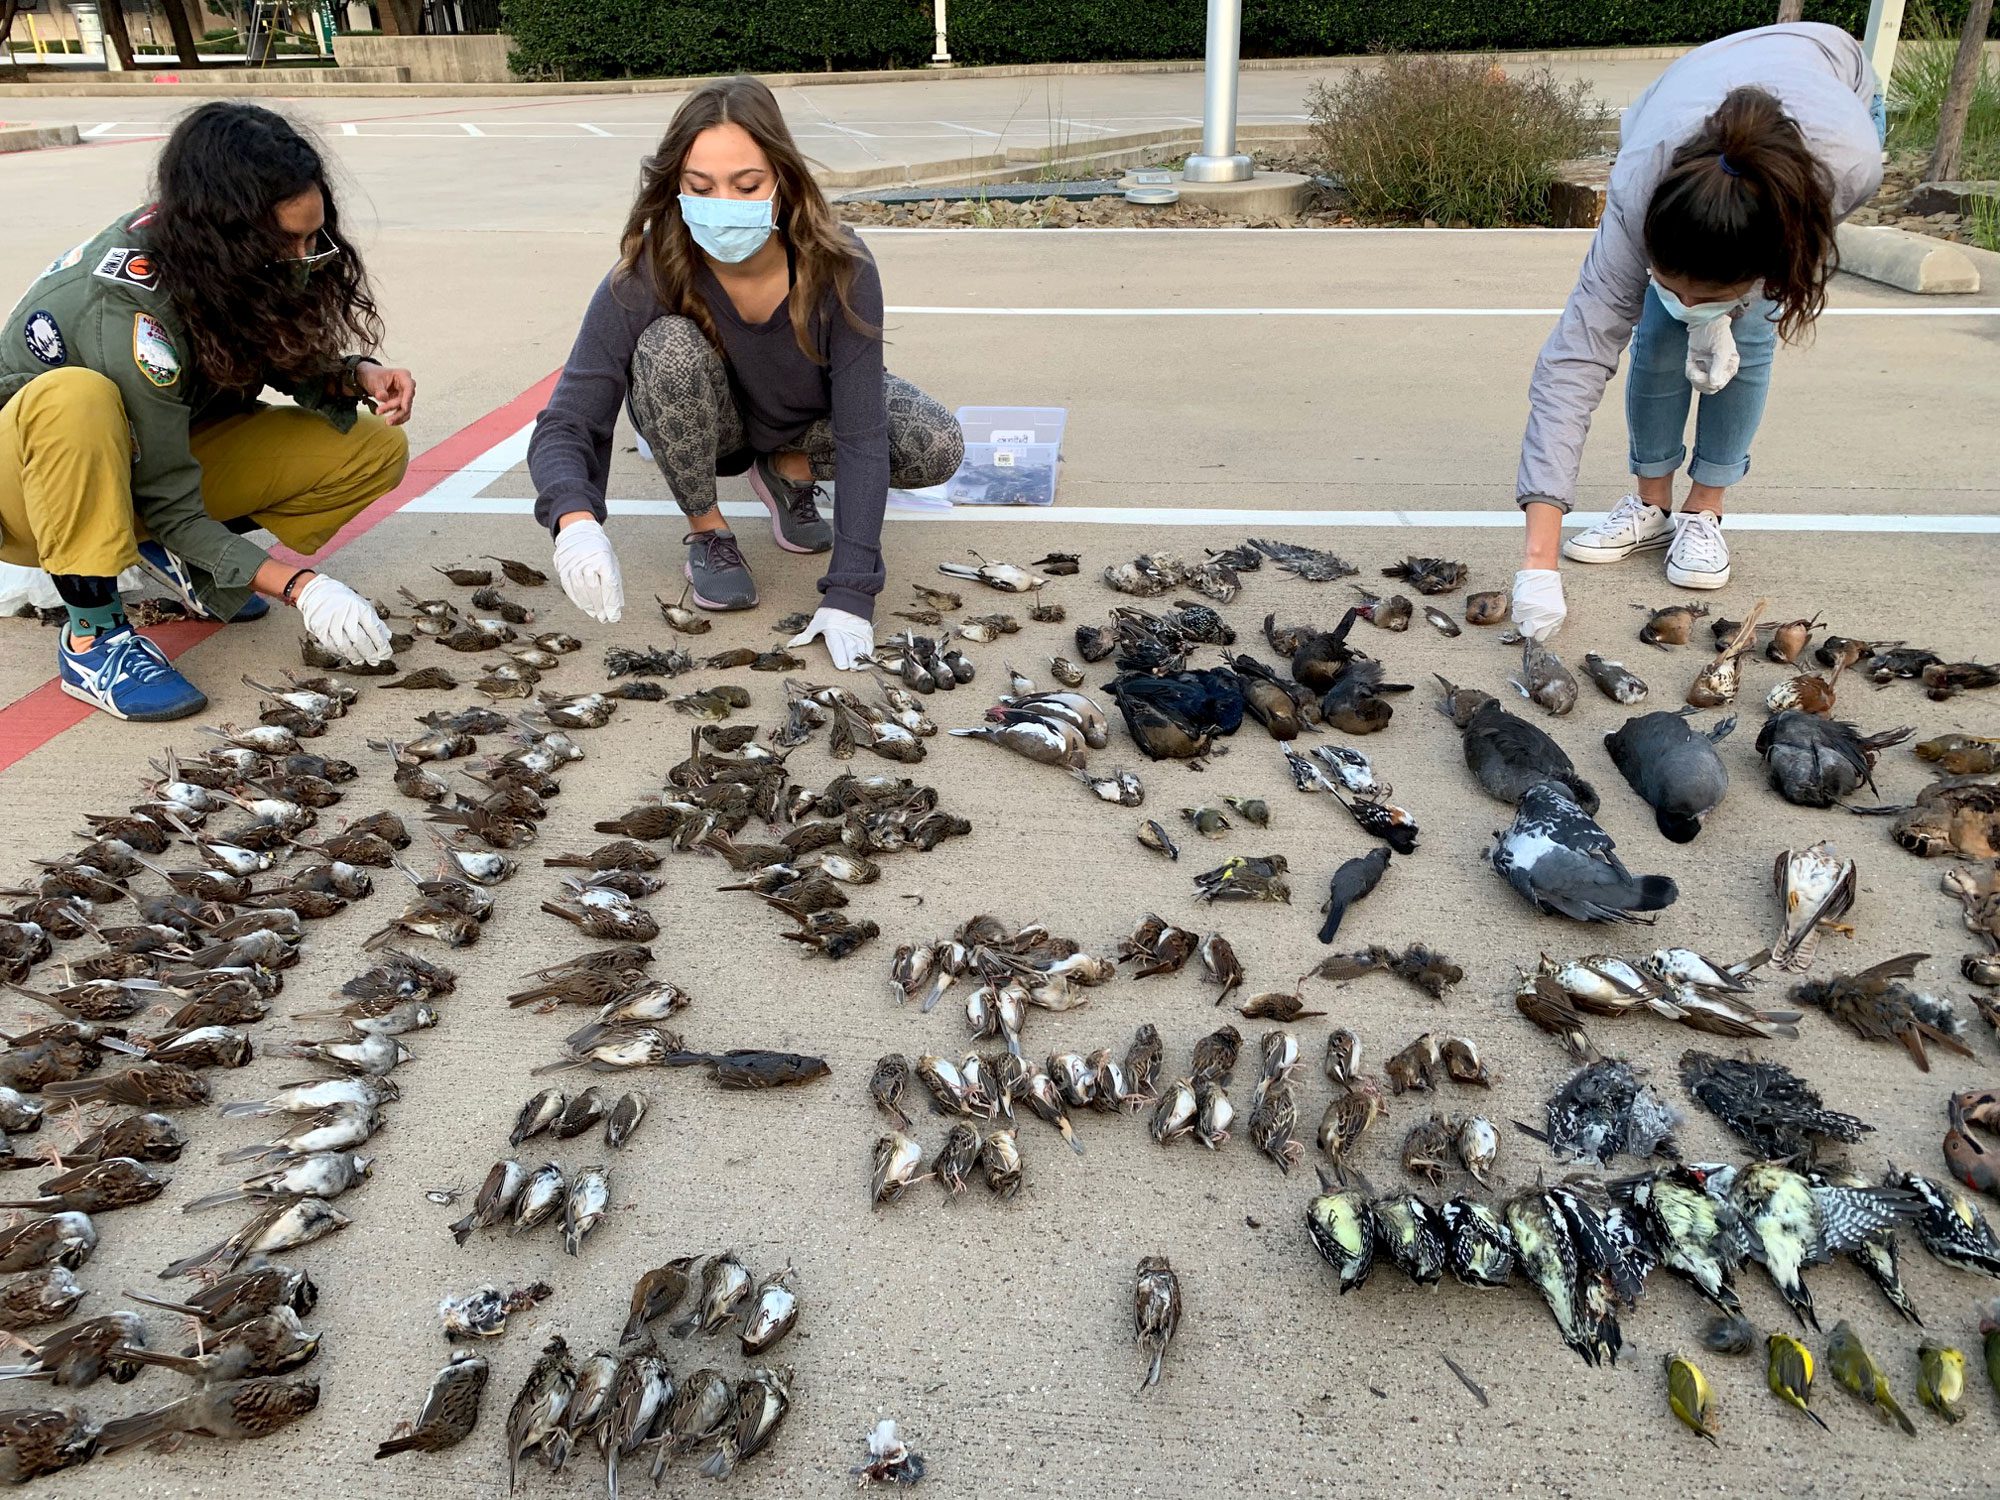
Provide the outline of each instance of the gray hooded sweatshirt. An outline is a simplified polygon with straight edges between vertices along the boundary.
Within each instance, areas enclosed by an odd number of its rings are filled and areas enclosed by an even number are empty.
[[[1738,32],[1697,49],[1674,62],[1626,111],[1602,219],[1584,259],[1578,281],[1534,368],[1517,488],[1518,502],[1547,501],[1570,511],[1590,421],[1640,316],[1648,283],[1648,260],[1643,243],[1643,218],[1676,150],[1695,134],[1731,91],[1748,85],[1773,93],[1832,177],[1836,218],[1844,218],[1876,193],[1882,181],[1881,149],[1870,105],[1882,87],[1856,39],[1832,25],[1800,23]]]

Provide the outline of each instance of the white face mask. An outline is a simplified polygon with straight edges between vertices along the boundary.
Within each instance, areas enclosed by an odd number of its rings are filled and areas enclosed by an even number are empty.
[[[1748,297],[1724,301],[1687,305],[1672,291],[1654,278],[1649,278],[1655,293],[1669,316],[1689,327],[1699,327],[1733,315],[1747,307]]]

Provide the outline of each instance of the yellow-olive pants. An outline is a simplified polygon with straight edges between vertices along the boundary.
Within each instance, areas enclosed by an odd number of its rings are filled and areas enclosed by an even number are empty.
[[[58,573],[111,578],[138,562],[136,543],[147,535],[134,515],[131,437],[120,394],[112,380],[90,369],[67,367],[34,378],[0,409],[0,561]],[[401,482],[408,456],[406,435],[365,411],[345,435],[317,415],[292,407],[271,407],[196,425],[190,433],[190,449],[203,470],[203,500],[209,515],[222,522],[246,518],[300,553],[316,553],[343,524]]]

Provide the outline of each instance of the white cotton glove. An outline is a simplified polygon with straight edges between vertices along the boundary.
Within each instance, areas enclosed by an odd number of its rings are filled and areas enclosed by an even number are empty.
[[[356,664],[377,664],[388,660],[391,654],[390,632],[372,605],[344,583],[323,574],[316,574],[299,593],[296,604],[306,630],[321,647]]]
[[[1516,628],[1525,637],[1540,642],[1552,636],[1564,622],[1567,613],[1560,573],[1552,569],[1525,569],[1517,572],[1512,597],[1512,618]]]
[[[572,522],[557,533],[554,550],[554,564],[564,591],[578,609],[601,623],[616,623],[621,617],[624,604],[621,573],[616,555],[602,526],[594,518]]]
[[[802,646],[817,638],[822,638],[834,668],[845,671],[864,665],[873,656],[874,642],[872,623],[848,612],[823,606],[816,611],[806,629],[786,643],[790,647]]]
[[[1738,372],[1740,361],[1732,330],[1733,318],[1722,317],[1689,328],[1686,359],[1684,368],[1686,377],[1695,389],[1705,395],[1714,395],[1726,387]]]

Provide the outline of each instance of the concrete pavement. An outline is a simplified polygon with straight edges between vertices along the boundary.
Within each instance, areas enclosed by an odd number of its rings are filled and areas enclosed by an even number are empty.
[[[794,1047],[828,1056],[834,1077],[801,1093],[722,1094],[689,1072],[640,1077],[653,1108],[632,1147],[610,1158],[615,1212],[574,1262],[545,1234],[452,1245],[425,1188],[475,1185],[572,1020],[502,1006],[514,975],[588,946],[537,906],[556,886],[538,856],[598,843],[590,825],[657,792],[692,723],[657,704],[631,704],[594,735],[482,944],[446,958],[463,977],[438,1029],[414,1036],[372,1183],[340,1203],[355,1227],[293,1256],[322,1282],[322,1410],[284,1437],[105,1460],[42,1485],[52,1494],[487,1496],[501,1492],[506,1408],[550,1331],[587,1353],[616,1336],[632,1278],[674,1254],[734,1247],[759,1271],[795,1264],[806,1311],[778,1358],[797,1367],[797,1405],[773,1447],[729,1482],[747,1496],[834,1495],[876,1416],[897,1416],[933,1467],[925,1491],[952,1495],[1605,1493],[1898,1493],[1971,1487],[1997,1419],[1983,1387],[1968,1393],[1966,1424],[1907,1442],[1822,1383],[1823,1437],[1764,1391],[1761,1362],[1706,1358],[1725,1446],[1720,1458],[1667,1417],[1659,1356],[1695,1344],[1706,1312],[1664,1274],[1653,1280],[1617,1370],[1589,1371],[1565,1351],[1531,1293],[1418,1292],[1382,1266],[1362,1293],[1337,1300],[1300,1227],[1310,1174],[1283,1177],[1239,1138],[1219,1153],[1154,1148],[1137,1120],[1079,1119],[1084,1157],[1025,1120],[1028,1186],[1012,1205],[921,1190],[880,1214],[867,1208],[868,1070],[880,1053],[964,1050],[957,995],[928,1017],[895,1008],[882,981],[895,943],[932,939],[978,911],[1045,921],[1103,952],[1146,910],[1231,936],[1257,989],[1282,989],[1319,957],[1314,910],[1331,869],[1366,846],[1338,810],[1293,792],[1277,751],[1251,726],[1205,772],[1141,761],[1120,729],[1093,765],[1138,765],[1149,797],[1135,816],[992,746],[940,738],[914,773],[977,830],[932,854],[895,856],[853,902],[884,937],[844,965],[802,957],[713,861],[669,855],[655,970],[697,997],[680,1022],[693,1045]],[[886,617],[946,557],[1082,550],[1085,573],[1050,587],[1071,618],[973,649],[979,680],[928,705],[943,725],[972,724],[1013,665],[1033,675],[1114,602],[1096,569],[1142,550],[1233,544],[1247,526],[1178,524],[1216,505],[1271,512],[1266,533],[1334,550],[1373,571],[1411,551],[1464,559],[1475,587],[1502,587],[1519,560],[1509,505],[1528,366],[1583,253],[1578,233],[879,233],[868,237],[889,289],[891,367],[952,404],[1021,401],[1071,408],[1061,506],[1038,518],[891,523]],[[1923,950],[1925,983],[1956,995],[1956,955],[1971,945],[1931,863],[1895,849],[1880,822],[1788,807],[1766,790],[1751,744],[1775,666],[1750,667],[1724,810],[1694,845],[1665,844],[1597,745],[1625,716],[1588,686],[1574,716],[1549,726],[1604,795],[1603,821],[1634,868],[1674,875],[1686,893],[1651,932],[1602,933],[1532,916],[1479,859],[1506,810],[1477,793],[1424,685],[1365,748],[1424,827],[1423,848],[1350,918],[1340,946],[1430,940],[1466,965],[1467,982],[1440,1007],[1384,979],[1306,991],[1331,1017],[1299,1022],[1301,1131],[1310,1134],[1330,1093],[1316,1070],[1328,1026],[1355,1029],[1370,1066],[1433,1026],[1472,1036],[1499,1080],[1491,1096],[1451,1092],[1436,1107],[1534,1122],[1565,1061],[1510,1005],[1514,966],[1555,955],[1689,943],[1734,958],[1770,939],[1772,853],[1831,837],[1861,863],[1856,939],[1827,941],[1816,974]],[[555,370],[604,267],[658,101],[636,101],[632,139],[327,136],[391,326],[390,352],[420,376],[414,447],[434,447]],[[1741,512],[1795,516],[2000,514],[1995,296],[1931,318],[1917,299],[1843,280],[1812,348],[1784,352]],[[1737,582],[1710,603],[1732,617],[1762,596],[1773,619],[1825,611],[1831,628],[1990,661],[2000,558],[1990,535],[1736,532]],[[1852,1157],[1871,1176],[1888,1160],[1936,1173],[1944,1094],[1990,1081],[1992,1037],[1929,1073],[1810,1014],[1798,1040],[1759,1048],[1877,1127]],[[93,720],[27,755],[0,777],[0,854],[11,877],[69,844],[80,813],[126,806],[148,757],[207,737]],[[141,197],[151,147],[137,142],[0,160],[1,286],[22,286],[50,257]],[[557,1294],[497,1343],[482,1426],[452,1455],[368,1460],[447,1355],[431,1312],[440,1295],[544,1277]],[[215,1159],[268,1124],[186,1112],[195,1139],[163,1200],[103,1216],[84,1315],[244,1217],[175,1210],[241,1174]],[[546,565],[547,541],[527,517],[416,510],[381,522],[329,565],[369,595],[447,592],[428,567],[495,551]],[[1029,1051],[1124,1046],[1141,1020],[1161,1027],[1173,1066],[1221,1017],[1193,973],[1110,985],[1076,1013],[1031,1018]],[[619,516],[629,613],[615,628],[580,619],[551,588],[506,590],[589,643],[548,685],[598,686],[604,647],[669,644],[647,596],[676,588],[673,518]],[[1574,616],[1561,650],[1619,655],[1673,707],[1703,657],[1642,647],[1631,603],[1669,601],[1655,561],[1568,573]],[[319,743],[365,770],[328,825],[387,806],[417,820],[366,743],[475,695],[377,692]],[[249,688],[292,660],[293,620],[218,633],[184,658],[226,723],[255,717]],[[1139,1400],[1128,1305],[1133,1262],[1165,1252],[1185,1279],[1188,1311],[1161,1390]],[[319,1009],[402,899],[387,871],[375,897],[313,931],[277,1012]],[[1420,624],[1406,637],[1365,636],[1399,680],[1429,685],[1433,671],[1501,693],[1519,658],[1476,630],[1449,642]],[[1851,1266],[1814,1273],[1823,1321],[1852,1320],[1909,1406],[1916,1340]],[[1913,688],[1841,684],[1840,712],[1869,728],[2000,732],[1991,693],[1931,705]],[[1266,797],[1274,821],[1163,861],[1133,842],[1135,822],[1228,795]],[[742,527],[766,602],[694,644],[769,647],[776,615],[812,606],[814,567]],[[1976,1305],[1990,1289],[1907,1246],[1903,1270],[1932,1335],[1977,1354]],[[1188,877],[1232,853],[1288,856],[1293,905],[1201,909]],[[1264,570],[1225,613],[1252,650],[1265,613],[1332,624],[1351,593]],[[1679,1105],[1676,1058],[1704,1040],[1648,1017],[1592,1027]],[[217,1098],[249,1099],[311,1071],[276,1045],[318,1024],[272,1019],[251,1069],[214,1078]],[[0,704],[47,675],[50,633],[0,621]],[[1615,387],[1588,452],[1582,501],[1602,506],[1624,486]],[[1501,526],[1287,526],[1287,513],[1482,512]],[[1398,1100],[1360,1161],[1382,1191],[1400,1189],[1399,1141],[1432,1104]],[[157,1373],[76,1396],[99,1415],[164,1401],[177,1382]],[[604,1480],[587,1454],[563,1477],[528,1472],[525,1495],[598,1495]],[[1509,1130],[1500,1167],[1508,1190],[1561,1167]],[[1930,777],[1906,749],[1889,751],[1879,777],[1885,800],[1907,801]],[[754,723],[777,722],[779,681],[738,671],[688,678],[748,686]],[[503,468],[457,487],[473,500],[526,499],[525,477]],[[1738,1153],[1693,1107],[1681,1144],[1694,1160]],[[667,1344],[675,1372],[742,1363],[719,1343]],[[1760,1272],[1740,1278],[1759,1331],[1790,1325]],[[806,783],[884,767],[831,761],[817,742],[790,762]],[[611,494],[658,502],[659,483],[621,450]],[[1066,525],[1064,506],[1130,509],[1131,524]],[[1435,1356],[1449,1351],[1490,1394],[1481,1410]],[[573,1166],[599,1157],[587,1136],[548,1153]],[[1021,607],[968,589],[968,612]],[[411,665],[471,663],[424,646]],[[383,99],[367,121],[419,112]]]

